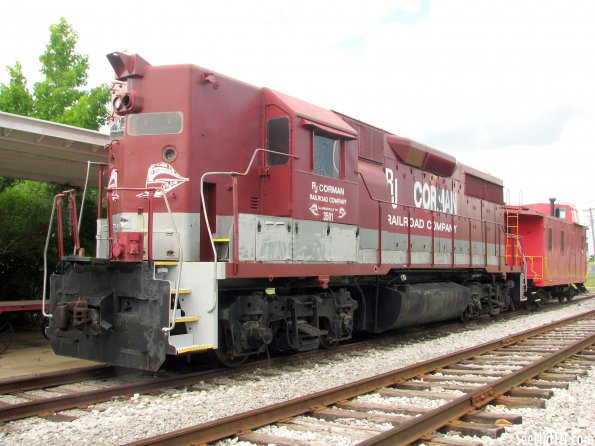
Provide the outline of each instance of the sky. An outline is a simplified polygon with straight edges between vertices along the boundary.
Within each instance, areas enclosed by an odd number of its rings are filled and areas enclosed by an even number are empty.
[[[91,2],[63,0],[48,2],[22,0],[4,5],[0,30],[0,82],[8,81],[8,73],[1,68],[20,60],[30,84],[40,79],[38,59],[49,39],[49,26],[64,17],[79,34],[78,52],[90,55],[90,86],[112,81],[113,72],[104,55],[115,50],[139,54],[153,65],[192,63],[259,86],[265,86],[342,113],[455,156],[457,160],[503,179],[509,204],[547,202],[549,197],[576,205],[585,224],[586,209],[595,207],[595,2],[591,0],[358,0],[242,1],[238,0],[196,1],[171,0],[165,1]]]

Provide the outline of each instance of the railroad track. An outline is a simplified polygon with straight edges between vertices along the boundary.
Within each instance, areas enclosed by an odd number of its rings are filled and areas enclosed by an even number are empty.
[[[276,431],[315,432],[318,436],[330,433],[343,436],[362,446],[377,444],[407,444],[421,439],[429,443],[456,444],[436,436],[435,431],[443,428],[468,434],[498,436],[504,429],[497,424],[519,423],[520,417],[502,413],[485,412],[481,409],[493,402],[510,406],[545,407],[545,399],[552,395],[551,388],[568,388],[568,383],[595,365],[595,309],[588,312],[488,343],[401,369],[303,397],[132,443],[133,446],[200,444],[235,436],[242,440],[258,444],[298,445],[307,443],[274,434],[271,425],[277,426]],[[379,403],[374,400],[388,398],[417,397],[439,402],[433,409],[395,403]],[[354,419],[359,421],[358,426],[353,426]]]
[[[232,378],[237,375],[264,368],[273,369],[277,366],[298,366],[305,361],[332,360],[340,355],[399,342],[415,340],[420,338],[437,337],[445,333],[477,327],[493,322],[491,318],[486,317],[465,325],[458,323],[441,324],[422,329],[403,330],[397,334],[380,337],[338,346],[331,351],[321,350],[307,352],[289,357],[285,356],[252,362],[238,370],[216,369],[173,375],[132,373],[133,371],[116,367],[98,366],[63,372],[58,372],[14,380],[0,381],[0,422],[4,422],[34,416],[41,416],[51,420],[66,421],[77,417],[58,413],[70,409],[84,409],[97,403],[129,397],[138,394],[154,393],[173,388],[192,387],[198,383],[225,377]],[[80,391],[61,386],[91,380],[103,380],[99,389]],[[131,376],[127,383],[114,385],[104,381],[130,374]],[[2,394],[17,397],[16,402],[10,403],[2,401]],[[522,316],[517,313],[505,313],[500,320]],[[29,392],[43,389],[44,392]],[[593,297],[588,294],[585,298]]]
[[[94,366],[84,367],[62,371],[46,373],[38,375],[22,377],[15,379],[10,379],[0,380],[0,394],[15,394],[21,392],[75,383],[86,380],[101,379],[112,377],[118,374],[117,368],[107,365],[98,365]]]

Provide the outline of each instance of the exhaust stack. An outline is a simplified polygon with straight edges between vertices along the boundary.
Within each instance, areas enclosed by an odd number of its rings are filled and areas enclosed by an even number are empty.
[[[549,198],[550,204],[550,215],[553,217],[555,217],[555,204],[556,198]]]

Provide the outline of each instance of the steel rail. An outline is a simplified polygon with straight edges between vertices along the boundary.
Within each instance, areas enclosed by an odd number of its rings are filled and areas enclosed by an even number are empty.
[[[347,354],[352,351],[360,350],[368,346],[385,345],[398,340],[413,338],[417,336],[444,332],[445,326],[439,326],[417,333],[402,333],[385,338],[363,341],[339,346],[332,350],[318,350],[314,352],[308,352],[292,357],[282,357],[259,361],[246,365],[239,369],[216,369],[207,371],[195,372],[181,376],[151,380],[136,384],[128,384],[95,391],[80,392],[72,394],[62,395],[46,399],[23,402],[0,408],[0,422],[4,422],[33,416],[43,413],[49,413],[81,406],[94,404],[115,398],[130,396],[136,393],[151,392],[166,388],[189,386],[198,382],[222,376],[232,376],[236,374],[248,373],[259,368],[287,364],[292,364],[296,361],[310,360],[340,353]],[[36,383],[28,378],[0,381],[0,393],[16,392],[55,386],[79,381],[79,379],[60,378],[61,373],[41,375]],[[97,379],[98,375],[94,377],[80,375],[80,379]],[[501,316],[515,315],[515,313],[506,313]],[[474,322],[482,322],[481,318]],[[405,373],[407,369],[400,369]],[[569,303],[580,302],[576,300]]]
[[[53,412],[83,405],[101,402],[117,397],[122,397],[145,391],[149,392],[170,387],[181,387],[190,385],[210,379],[233,376],[237,374],[249,373],[263,367],[269,367],[285,365],[292,365],[296,362],[307,360],[314,360],[337,354],[344,354],[380,345],[385,345],[406,339],[415,339],[419,336],[424,335],[440,334],[445,330],[452,329],[452,325],[442,326],[443,325],[419,332],[409,333],[403,333],[386,337],[340,345],[331,350],[321,350],[307,351],[295,356],[285,356],[256,361],[243,366],[238,369],[213,369],[191,373],[169,378],[161,378],[157,381],[153,380],[142,386],[132,384],[109,388],[104,392],[99,394],[95,391],[81,392],[74,394],[53,397],[45,401],[41,400],[36,400],[0,408],[0,422],[24,418],[42,413]],[[61,372],[54,372],[38,376],[4,380],[0,381],[0,394],[4,394],[56,386],[80,381],[86,379],[97,379],[103,377],[101,370],[105,370],[106,376],[111,366],[102,365],[89,367],[91,374],[93,368],[98,367],[100,376],[85,375],[85,368],[77,369],[74,374]],[[122,369],[116,368],[114,374],[120,373]],[[130,373],[135,372],[131,368]]]
[[[236,374],[248,373],[259,368],[286,365],[305,360],[314,360],[337,354],[347,354],[351,352],[380,345],[385,345],[407,339],[415,339],[419,336],[424,335],[440,334],[447,330],[452,330],[452,324],[446,326],[442,325],[414,333],[401,333],[397,335],[341,345],[331,350],[321,350],[309,351],[290,357],[285,356],[258,361],[245,365],[238,369],[218,369],[196,372],[164,380],[163,378],[159,382],[151,381],[149,387],[139,387],[134,384],[108,388],[114,390],[99,394],[94,391],[53,397],[47,400],[36,400],[12,405],[8,407],[0,407],[0,422],[24,418],[46,412],[53,412],[83,405],[101,402],[117,397],[122,397],[145,391],[150,392],[165,388],[179,386],[187,386],[198,382],[223,376],[232,376]],[[79,381],[78,379],[60,378],[63,372],[50,374],[46,382],[43,377],[0,381],[0,393],[8,393],[49,387]],[[476,322],[482,323],[489,320],[478,319]],[[82,374],[79,379],[87,379]]]
[[[429,412],[397,426],[367,440],[357,443],[357,446],[408,444],[428,434],[441,428],[454,419],[462,417],[472,411],[487,405],[493,400],[537,375],[549,369],[573,355],[595,343],[595,333],[584,339],[577,341],[562,349],[497,380],[482,387],[475,391],[466,394]]]
[[[33,416],[43,413],[49,413],[98,403],[121,397],[131,396],[137,393],[148,393],[167,388],[183,387],[195,384],[221,372],[219,369],[214,371],[190,373],[186,375],[163,378],[156,378],[137,383],[126,384],[95,390],[79,392],[15,404],[0,408],[0,422],[4,422]]]
[[[107,365],[100,365],[96,366],[92,366],[76,368],[68,371],[51,372],[33,376],[27,376],[14,379],[8,379],[0,380],[0,394],[5,394],[49,387],[53,387],[61,385],[75,383],[86,380],[98,379],[113,376],[120,373],[117,368]]]
[[[216,420],[133,442],[127,446],[145,446],[150,445],[173,446],[207,443],[235,435],[241,432],[274,423],[282,419],[289,418],[309,412],[319,407],[332,405],[339,401],[356,397],[435,370],[484,353],[499,347],[507,346],[588,317],[595,316],[595,309],[563,319],[548,325],[544,325],[493,341],[396,370],[298,398]],[[393,439],[384,444],[395,444]],[[456,418],[452,415],[449,419]]]

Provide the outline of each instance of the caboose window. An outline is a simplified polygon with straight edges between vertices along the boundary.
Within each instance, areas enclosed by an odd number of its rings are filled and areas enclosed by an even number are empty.
[[[549,239],[548,249],[550,252],[553,248],[553,229],[551,228],[550,227],[548,231]]]
[[[566,219],[566,209],[564,208],[556,208],[555,211],[556,217],[560,218],[561,219]]]
[[[287,117],[271,118],[267,123],[267,132],[266,147],[267,149],[285,154],[289,154],[289,120]],[[288,163],[289,157],[281,154],[272,153],[268,152],[267,155],[267,165],[272,166],[284,165]]]
[[[561,250],[564,251],[565,247],[565,231],[562,231],[561,234]]]
[[[128,134],[133,136],[171,134],[178,134],[182,132],[183,124],[183,116],[181,112],[164,112],[160,113],[150,113],[132,114],[128,116],[127,125],[127,130]]]
[[[314,133],[314,173],[320,175],[336,178],[340,178],[341,160],[341,144],[340,140]]]

